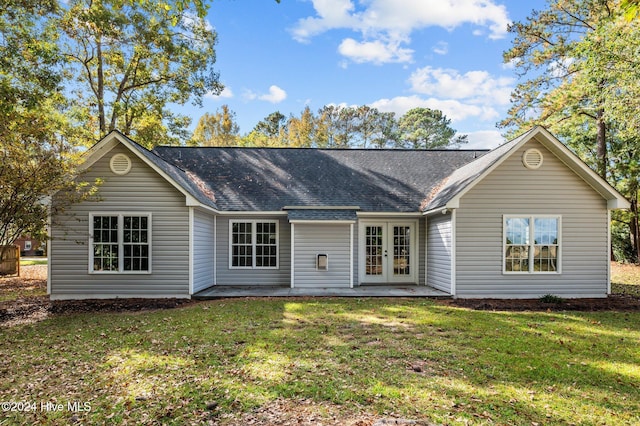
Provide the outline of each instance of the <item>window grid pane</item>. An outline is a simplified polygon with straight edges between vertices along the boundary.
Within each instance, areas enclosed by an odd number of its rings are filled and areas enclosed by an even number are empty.
[[[117,236],[118,216],[94,216],[93,221],[93,271],[118,271],[118,256],[119,254]]]
[[[366,275],[383,275],[383,230],[382,226],[367,226],[365,232],[365,253]]]
[[[263,223],[256,223],[256,267],[277,267],[277,243],[276,224],[272,222],[267,222]]]
[[[559,218],[555,217],[543,218],[527,217],[509,218],[505,220],[505,272],[558,272],[559,234]]]
[[[411,239],[410,232],[411,226],[394,226],[393,228],[394,248],[393,246],[394,254],[394,275],[398,275],[407,276],[411,274],[410,269],[410,250],[411,246],[410,243]]]
[[[97,272],[111,271],[115,272],[130,271],[149,271],[150,267],[149,228],[150,223],[147,216],[123,216],[119,224],[119,216],[93,216],[93,260],[92,271]],[[119,241],[119,230],[123,239]],[[119,226],[123,226],[120,231]]]
[[[232,224],[232,266],[237,267],[253,267],[253,255],[252,232],[252,223],[242,223],[238,222]]]

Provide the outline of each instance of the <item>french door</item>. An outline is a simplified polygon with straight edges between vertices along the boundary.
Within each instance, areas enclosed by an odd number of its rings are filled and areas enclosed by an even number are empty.
[[[417,278],[416,228],[415,222],[366,222],[361,229],[361,247],[363,255],[363,265],[361,279],[362,283],[415,283]]]

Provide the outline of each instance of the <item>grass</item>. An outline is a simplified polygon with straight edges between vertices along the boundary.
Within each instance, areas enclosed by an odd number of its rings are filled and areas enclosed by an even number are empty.
[[[623,264],[615,262],[611,262],[611,279],[612,293],[617,294],[625,294],[640,297],[640,266],[633,264]]]
[[[174,310],[140,313],[108,314],[87,313],[53,317],[39,323],[0,329],[0,401],[56,402],[65,406],[61,411],[5,412],[6,424],[66,424],[75,420],[85,424],[199,424],[210,421],[216,424],[242,424],[242,414],[283,400],[304,401],[318,408],[316,425],[328,422],[338,413],[346,419],[363,415],[390,416],[421,419],[440,424],[543,424],[547,425],[586,424],[626,425],[640,423],[640,312],[552,313],[515,313],[474,311],[448,306],[429,300],[383,299],[235,299],[206,302]],[[87,402],[91,411],[74,413],[66,409],[68,402]]]
[[[49,261],[45,258],[41,259],[38,259],[20,260],[20,265],[22,266],[41,265],[47,265]]]

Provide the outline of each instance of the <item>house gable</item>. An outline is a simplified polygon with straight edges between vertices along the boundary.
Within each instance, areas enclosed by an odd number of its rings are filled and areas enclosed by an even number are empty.
[[[167,181],[161,178],[153,168],[136,156],[124,144],[114,144],[86,169],[83,178],[90,179],[99,178],[104,180],[98,189],[98,198],[71,205],[54,218],[51,231],[50,254],[51,299],[78,298],[145,297],[189,297],[189,234],[190,226],[189,207],[185,205],[184,194]],[[93,216],[143,216],[150,219],[149,231],[150,269],[144,273],[94,272],[91,260],[93,252],[91,228]],[[123,154],[129,156],[131,163],[131,171],[122,175],[114,174],[110,165],[112,157]]]
[[[603,179],[545,129],[539,126],[488,153],[481,158],[459,168],[440,183],[437,190],[431,193],[423,203],[423,212],[427,214],[434,213],[444,209],[458,208],[462,197],[489,174],[509,158],[523,146],[534,140],[543,146],[590,186],[607,201],[607,207],[611,209],[624,209],[629,208],[629,202]]]
[[[461,196],[456,212],[455,253],[455,287],[457,297],[537,298],[549,293],[563,297],[605,297],[608,291],[608,201],[559,157],[535,137],[520,145],[479,181]],[[557,218],[559,223],[558,256],[554,261],[555,270],[539,273],[505,272],[505,219],[510,217],[541,218]],[[542,153],[543,163],[538,169],[527,168],[523,163],[523,157],[531,148]]]
[[[189,173],[179,168],[134,142],[118,131],[113,131],[88,150],[79,171],[84,172],[90,168],[98,161],[110,152],[114,147],[121,145],[133,155],[152,169],[160,176],[185,196],[187,206],[197,206],[214,211],[216,211],[215,195],[212,189],[195,175]]]

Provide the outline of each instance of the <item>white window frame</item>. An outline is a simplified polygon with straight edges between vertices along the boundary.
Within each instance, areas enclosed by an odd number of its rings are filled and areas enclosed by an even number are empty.
[[[30,240],[25,240],[24,243],[24,250],[27,251],[31,251],[32,249],[32,241]]]
[[[541,275],[550,274],[556,275],[562,273],[562,216],[550,214],[511,214],[503,216],[502,251],[502,273],[506,275],[514,274],[518,275],[529,274]],[[552,245],[550,244],[535,244],[535,219],[556,219],[558,226],[557,245],[557,251],[556,256],[556,271],[535,271],[534,265],[535,261],[535,246]],[[529,244],[510,244],[514,245],[528,246],[528,270],[520,271],[507,271],[506,266],[507,262],[506,255],[507,241],[506,243],[507,223],[507,219],[529,219]]]
[[[257,269],[261,270],[266,269],[276,270],[279,269],[279,252],[280,248],[279,239],[279,220],[267,219],[263,220],[257,219],[246,220],[240,219],[229,220],[228,263],[229,269]],[[276,266],[256,266],[256,259],[257,253],[256,246],[257,224],[260,223],[275,224],[275,233],[276,239],[275,243],[276,249]],[[251,238],[252,256],[251,258],[252,266],[233,266],[233,230],[234,224],[240,224],[243,223],[251,223]]]
[[[88,268],[89,274],[124,274],[147,275],[152,273],[152,214],[148,212],[91,212],[89,216],[89,263]],[[118,270],[108,271],[94,270],[94,216],[115,216],[118,218],[117,233],[118,257]],[[139,217],[147,217],[148,270],[143,270],[137,271],[124,269],[124,216]]]

